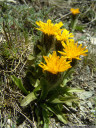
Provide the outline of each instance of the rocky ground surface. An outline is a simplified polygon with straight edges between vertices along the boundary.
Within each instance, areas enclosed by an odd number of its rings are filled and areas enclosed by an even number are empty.
[[[94,26],[93,22],[91,21],[89,21],[85,24],[89,24],[89,27],[87,28],[82,32],[76,32],[75,34],[75,38],[77,39],[83,37],[81,36],[85,36],[83,40],[83,44],[86,45],[87,45],[89,52],[87,57],[81,61],[79,61],[78,66],[77,66],[73,75],[73,79],[67,84],[71,87],[84,89],[82,90],[85,90],[81,93],[76,93],[80,100],[79,104],[80,105],[75,108],[68,108],[69,113],[68,118],[69,123],[66,125],[56,121],[54,118],[50,119],[51,120],[50,124],[50,128],[79,128],[77,127],[84,128],[95,128],[96,126],[96,81],[96,34],[94,34],[93,29],[94,31]],[[17,96],[16,94],[16,92],[12,92],[11,88],[7,86],[8,81],[7,80],[6,76],[2,76],[4,81],[0,88],[1,88],[0,103],[0,117],[1,121],[0,126],[2,126],[2,128],[4,128],[6,123],[6,128],[33,128],[31,127],[36,128],[35,123],[32,123],[32,122],[22,111],[18,104],[19,103],[14,103],[14,110],[11,114],[12,119],[11,120],[9,116],[11,105],[10,106],[9,104],[10,108],[3,108],[2,110],[2,102],[4,105],[4,101],[2,101],[3,97],[3,93],[7,97],[8,90],[6,90],[7,88],[11,91],[10,96],[14,94],[18,97],[19,97],[19,92],[17,91]],[[58,1],[51,0],[49,1],[44,2],[43,0],[41,1],[38,0],[36,5],[36,1],[35,3],[35,7],[37,10],[41,8],[43,4],[47,4],[52,6],[55,7],[54,11],[50,14],[50,18],[51,16],[54,18],[58,21],[61,20],[63,21],[66,18],[69,8],[74,5],[72,3],[71,5],[71,0],[68,0],[68,2],[67,4],[65,0],[62,5],[62,0]],[[22,0],[18,1],[14,0],[11,0],[7,2],[11,2],[9,4],[18,4],[26,4],[27,7],[28,5],[28,1]],[[17,117],[19,120],[21,117],[25,119],[24,120],[20,122],[18,126],[17,127],[16,121]],[[88,2],[82,2],[81,0],[80,4],[84,6],[88,6]],[[4,40],[2,33],[0,36],[0,41]],[[77,2],[77,6],[80,6],[78,0]],[[6,101],[8,102],[13,103],[12,101]],[[79,40],[79,43],[82,43],[82,41],[80,42]],[[92,22],[92,24],[89,23],[89,22]],[[68,5],[66,8],[66,4]],[[0,63],[2,63],[1,60]],[[16,106],[16,110],[15,108]]]

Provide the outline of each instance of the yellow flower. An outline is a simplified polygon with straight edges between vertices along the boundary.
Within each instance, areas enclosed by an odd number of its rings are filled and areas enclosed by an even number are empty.
[[[70,41],[69,43],[69,40],[66,44],[63,42],[62,41],[63,48],[64,46],[63,52],[59,51],[57,51],[66,57],[64,58],[67,58],[71,60],[74,58],[75,59],[76,59],[80,60],[79,56],[81,55],[86,56],[86,54],[84,53],[88,52],[88,48],[87,50],[86,47],[82,48],[82,44],[81,43],[78,47],[78,43],[74,43],[74,41]]]
[[[73,15],[75,15],[79,13],[80,13],[79,8],[73,9],[75,8],[71,8],[70,10]]]
[[[63,27],[63,23],[61,22],[55,24],[51,23],[51,20],[49,19],[48,18],[47,23],[45,23],[41,21],[38,22],[37,20],[36,23],[39,27],[40,28],[36,28],[41,31],[45,34],[51,35],[55,35],[56,32],[61,31],[60,28],[62,25]]]
[[[52,55],[50,53],[49,57],[45,56],[42,57],[45,59],[46,64],[45,65],[42,61],[39,65],[42,69],[43,67],[44,72],[45,70],[52,73],[53,74],[57,74],[59,72],[63,72],[70,68],[71,68],[70,61],[66,61],[66,58],[63,56],[59,57],[59,55],[58,57],[55,50]]]
[[[60,41],[64,41],[73,40],[71,39],[75,36],[71,33],[69,33],[69,31],[65,29],[61,32],[63,33],[59,32],[56,34],[56,39]]]

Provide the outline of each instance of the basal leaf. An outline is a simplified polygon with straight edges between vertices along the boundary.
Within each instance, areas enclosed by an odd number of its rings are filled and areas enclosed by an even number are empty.
[[[68,101],[73,102],[71,101],[78,100],[78,98],[74,96],[64,96],[66,97],[63,96],[58,98],[62,101],[66,101],[64,102]]]
[[[37,119],[37,123],[38,121],[37,126],[39,128],[39,126],[41,123],[42,122],[40,118],[40,110],[37,106],[35,109],[35,115]]]
[[[33,91],[35,93],[41,89],[41,86],[39,85],[36,87],[35,88]]]
[[[25,88],[23,85],[22,80],[21,79],[16,77],[17,76],[12,75],[11,78],[13,81],[23,93],[28,94],[29,93]]]
[[[28,104],[36,99],[37,99],[37,98],[33,92],[32,92],[26,96],[21,102],[21,106],[25,106],[28,105]]]
[[[60,101],[59,98],[55,98],[55,99],[49,102],[53,103],[57,103],[56,104],[60,103],[64,103],[64,101]]]
[[[84,90],[83,89],[75,88],[69,88],[71,89],[67,91],[70,92],[84,92]]]
[[[50,111],[54,113],[60,121],[64,123],[65,124],[67,124],[67,120],[63,113],[61,112],[57,106],[56,107],[52,105],[47,105],[47,107],[49,110]]]
[[[38,87],[38,86],[40,83],[41,82],[37,79],[34,86],[35,88]]]
[[[43,128],[49,128],[49,119],[48,112],[44,109],[42,109],[43,118],[44,122],[44,124]]]
[[[55,98],[51,101],[49,102],[57,104],[60,103],[72,102],[78,99],[76,98],[78,97],[73,96],[69,97],[71,96],[67,96],[65,97]]]

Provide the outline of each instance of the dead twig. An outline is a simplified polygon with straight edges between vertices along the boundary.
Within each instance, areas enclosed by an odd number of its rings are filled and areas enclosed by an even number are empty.
[[[80,125],[81,127],[82,125],[82,124],[71,111],[64,105],[63,105],[65,109],[71,113],[72,115],[77,121]]]
[[[13,103],[13,106],[17,112],[18,112],[25,117],[28,122],[33,126],[31,127],[37,128],[37,127],[33,121],[32,121],[23,113],[22,112],[20,108],[18,108],[18,105],[16,108],[16,104]]]
[[[0,71],[1,74],[1,72],[8,73],[12,72],[16,71],[16,70],[22,61],[22,57],[25,52],[27,51],[28,47],[27,45],[27,47],[23,52],[21,55],[21,56],[18,63],[15,67],[15,68],[9,71],[3,71],[5,70]]]
[[[71,12],[67,13],[69,14],[66,14],[59,18],[54,21],[62,20],[61,19],[66,17],[67,16],[71,14]]]

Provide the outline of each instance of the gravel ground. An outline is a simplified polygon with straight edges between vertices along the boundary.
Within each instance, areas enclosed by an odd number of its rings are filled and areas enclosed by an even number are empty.
[[[96,101],[93,100],[96,98],[96,59],[95,61],[96,55],[96,36],[93,31],[95,28],[93,23],[92,26],[88,28],[85,29],[84,32],[76,32],[75,34],[75,38],[77,39],[85,35],[86,39],[83,42],[85,46],[88,42],[88,49],[90,53],[88,56],[87,61],[87,65],[86,63],[86,59],[82,59],[82,61],[79,61],[78,66],[77,66],[73,75],[73,79],[67,84],[71,87],[81,88],[85,91],[81,93],[76,93],[80,100],[79,104],[80,105],[75,108],[70,108],[72,107],[67,108],[70,110],[68,117],[68,121],[69,121],[67,125],[61,124],[63,123],[58,122],[53,118],[50,119],[50,124],[49,128],[94,128],[96,127]],[[15,104],[17,105],[19,110],[15,110],[15,106],[14,108],[14,111],[11,116],[11,120],[9,117],[10,113],[10,108],[11,110],[13,109],[11,105],[10,105],[12,101],[6,101],[10,104],[9,105],[7,109],[4,108],[4,103],[7,98],[12,96],[14,94],[11,94],[12,92],[11,88],[7,86],[8,81],[5,75],[3,76],[1,76],[0,80],[4,79],[3,80],[3,81],[0,87],[1,92],[0,99],[0,123],[0,127],[4,128],[6,123],[6,128],[31,128],[36,128],[34,123],[30,122],[30,120],[26,118],[26,117],[17,103]],[[58,1],[59,0],[53,1],[55,0],[50,1],[46,0],[44,3],[44,0],[38,1],[40,0],[38,0],[36,5],[36,9],[38,10],[39,8],[39,4],[42,4],[41,9],[44,5],[48,4],[48,6],[55,6],[54,10],[50,15],[50,17],[57,18],[57,21],[62,20],[63,22],[65,18],[70,18],[65,15],[68,14],[68,10],[74,5],[71,0],[68,0],[68,2],[64,1],[62,5],[62,0]],[[9,4],[18,4],[22,3],[27,5],[28,1],[23,0],[19,1],[14,0],[10,0],[11,3]],[[76,1],[77,2],[76,7],[82,5],[87,7],[90,1],[86,2],[86,1],[78,3],[80,2]],[[16,122],[17,118],[20,119],[20,118],[24,118],[24,120],[17,126]],[[4,38],[3,37],[1,33],[0,38],[0,44]],[[2,61],[0,59],[0,65],[2,65]],[[19,93],[17,90],[18,96],[19,98]],[[3,93],[6,96],[4,97],[3,98]],[[79,22],[81,23],[81,19]],[[94,62],[92,61],[94,58]],[[17,95],[15,92],[14,95],[16,94],[17,97]],[[3,107],[2,109],[2,105],[3,103]],[[12,99],[13,101],[15,100],[13,99]],[[4,120],[3,118],[4,116]],[[14,123],[14,127],[13,125]]]

